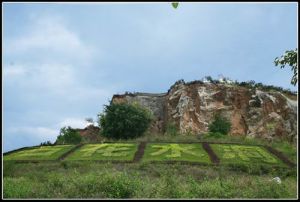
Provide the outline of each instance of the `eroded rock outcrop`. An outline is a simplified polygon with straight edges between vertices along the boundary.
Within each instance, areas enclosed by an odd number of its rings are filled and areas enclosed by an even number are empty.
[[[195,134],[200,134],[208,131],[208,126],[212,121],[215,114],[220,113],[231,121],[231,135],[246,135],[252,137],[257,136],[270,139],[283,136],[293,141],[297,134],[297,95],[289,95],[289,97],[278,91],[267,92],[254,88],[248,88],[230,84],[218,84],[198,82],[185,83],[183,82],[176,82],[167,93],[157,94],[141,93],[118,95],[113,96],[112,102],[117,103],[126,102],[130,103],[137,102],[151,110],[155,117],[150,130],[157,132],[163,132],[167,123],[173,122],[182,133],[191,132]]]
[[[92,125],[89,125],[83,129],[74,129],[77,130],[82,137],[86,140],[92,142],[96,142],[101,140],[101,136],[99,135],[100,131],[100,128],[96,126]]]

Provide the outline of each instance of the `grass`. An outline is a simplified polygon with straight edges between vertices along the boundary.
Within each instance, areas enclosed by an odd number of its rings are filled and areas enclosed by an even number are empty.
[[[207,198],[211,199],[216,198],[220,199],[241,198],[269,199],[280,198],[297,198],[297,180],[295,176],[287,176],[280,173],[270,173],[262,175],[249,174],[245,172],[232,171],[224,167],[172,164],[161,164],[141,163],[137,164],[119,163],[115,163],[77,162],[73,161],[63,162],[28,163],[27,164],[4,161],[3,198],[103,198],[198,198],[202,199]],[[278,184],[272,180],[276,176],[281,178],[282,183]]]
[[[169,134],[151,133],[147,132],[142,136],[137,138],[132,140],[133,139],[124,139],[116,140],[104,137],[102,141],[105,142],[105,141],[112,142],[171,142],[192,142],[199,141],[198,137],[195,135],[182,135],[178,134],[178,135],[171,133],[173,134]]]
[[[55,160],[59,158],[62,155],[70,150],[75,146],[73,145],[59,145],[57,146],[41,146],[34,148],[19,151],[6,155],[4,155],[4,160]]]
[[[142,159],[143,162],[150,161],[179,161],[205,163],[207,164],[211,163],[207,152],[203,148],[201,143],[196,143],[192,144],[188,143],[148,143],[145,149]],[[242,164],[246,163],[250,164],[270,164],[284,166],[285,164],[280,160],[267,151],[264,147],[251,145],[218,144],[210,143],[211,146],[221,161],[222,164]],[[138,148],[138,143],[120,142],[115,143],[86,144],[77,149],[66,157],[65,160],[102,160],[132,161]],[[12,153],[4,156],[4,160],[55,160],[74,146],[71,145],[61,145],[57,146],[42,146]],[[285,144],[284,148],[286,152],[292,152]]]
[[[139,145],[132,143],[104,143],[102,144],[87,144],[83,146],[68,156],[65,160],[129,160],[127,161],[133,160],[135,152],[137,151],[137,146]]]
[[[221,137],[216,137],[213,135],[208,133],[200,136],[199,137],[198,141],[218,142],[229,143],[237,143],[249,145],[266,145],[271,147],[281,152],[286,156],[294,163],[297,164],[297,147],[296,143],[292,143],[284,139],[275,139],[271,141],[268,141],[261,138],[252,138],[245,136],[239,136],[225,135]]]
[[[271,146],[273,148],[278,149],[276,150],[280,151],[286,156],[294,163],[297,164],[297,149],[296,144],[292,144],[286,141],[275,141],[268,145]]]
[[[201,144],[178,144],[158,143],[149,143],[146,147],[144,153],[144,157],[143,155],[142,161],[189,161],[193,162],[210,163],[209,157],[205,150],[203,149]]]
[[[271,163],[254,164],[252,160],[260,160],[250,156],[250,163],[238,164],[234,162],[217,166],[211,165],[196,165],[175,163],[166,165],[159,160],[154,164],[148,161],[143,161],[139,163],[125,163],[97,162],[92,159],[103,156],[103,150],[97,153],[98,148],[94,153],[87,149],[90,154],[88,160],[82,161],[60,161],[32,163],[18,163],[14,161],[3,161],[3,198],[20,198],[24,199],[33,198],[93,198],[97,199],[104,198],[161,198],[230,199],[234,198],[251,199],[296,199],[298,194],[297,187],[297,168],[273,167]],[[250,139],[245,137],[227,136],[222,137],[187,135],[170,135],[148,134],[135,140],[117,141],[130,143],[134,141],[179,142],[206,141],[231,142],[252,145],[268,145],[282,152],[293,162],[297,163],[297,149],[295,145],[281,140],[269,142],[259,139]],[[170,151],[159,154],[159,148],[154,148],[157,155],[152,155],[161,159],[165,155],[173,155]],[[119,153],[127,151],[132,155],[137,147],[136,143],[132,149],[115,151]],[[280,177],[282,184],[277,184],[273,179],[275,177]],[[202,150],[201,144],[195,144],[200,146],[196,149]],[[180,152],[181,158],[186,154]],[[81,150],[75,150],[74,155]],[[145,151],[145,158],[149,152]],[[8,157],[14,153],[3,157]],[[175,152],[174,156],[179,156]]]
[[[283,162],[276,157],[270,154],[265,148],[258,146],[233,145],[229,144],[210,144],[213,150],[220,159],[220,163],[224,164],[228,163],[241,164],[268,164],[286,166]]]
[[[149,143],[146,147],[144,153],[144,155],[142,161],[188,161],[193,162],[210,163],[210,161],[208,155],[203,148],[201,144],[179,144],[157,143]]]

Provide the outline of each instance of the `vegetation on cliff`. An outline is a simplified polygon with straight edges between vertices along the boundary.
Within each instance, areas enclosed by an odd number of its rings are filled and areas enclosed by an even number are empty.
[[[135,138],[140,136],[147,130],[150,125],[152,118],[151,112],[137,104],[133,104],[121,103],[122,104],[111,103],[110,105],[106,105],[103,113],[98,115],[99,117],[99,126],[101,127],[103,136],[116,139],[126,139]]]
[[[77,130],[74,129],[69,126],[67,127],[65,127],[61,128],[60,133],[60,135],[58,136],[56,141],[55,144],[77,144],[81,142],[82,140],[82,138]]]
[[[209,131],[213,133],[220,133],[224,135],[227,135],[229,133],[231,126],[231,125],[230,121],[226,119],[227,118],[221,116],[220,114],[216,114],[213,121],[212,122],[209,126]]]

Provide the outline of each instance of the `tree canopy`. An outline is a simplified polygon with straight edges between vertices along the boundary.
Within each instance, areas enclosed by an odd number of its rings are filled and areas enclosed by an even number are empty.
[[[291,80],[291,84],[296,85],[298,80],[297,77],[298,72],[297,57],[297,48],[294,50],[288,50],[280,57],[276,57],[274,61],[275,65],[276,66],[280,65],[280,68],[284,68],[287,65],[289,65],[291,68],[294,74]]]

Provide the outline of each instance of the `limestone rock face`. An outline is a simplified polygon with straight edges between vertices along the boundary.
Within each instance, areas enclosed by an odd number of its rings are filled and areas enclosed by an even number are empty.
[[[287,137],[292,140],[297,136],[297,95],[287,97],[287,96],[280,92],[275,91],[269,92],[228,84],[196,83],[187,84],[183,82],[176,82],[167,93],[157,94],[141,93],[118,95],[113,96],[112,103],[118,103],[125,102],[130,103],[137,102],[151,110],[155,117],[150,130],[157,132],[163,132],[167,124],[173,122],[178,128],[183,133],[191,132],[195,134],[200,134],[208,131],[208,126],[213,120],[214,114],[219,113],[231,121],[231,135],[244,135],[252,137],[261,137],[269,139],[282,136]]]

